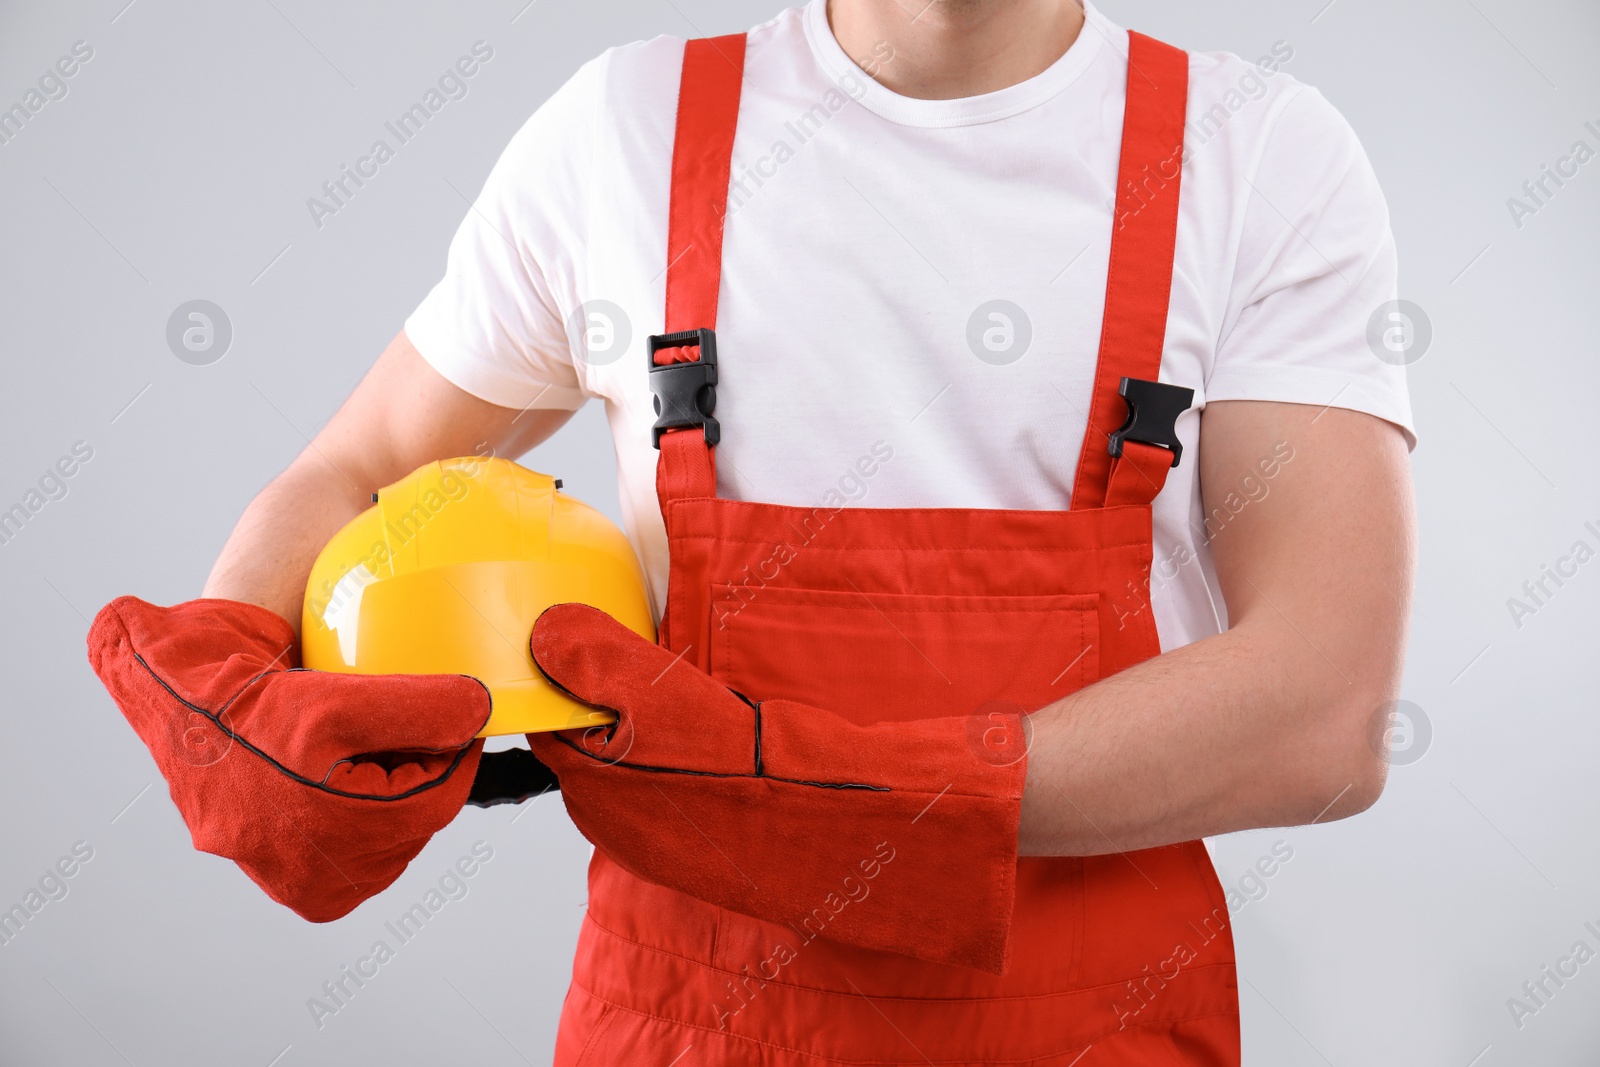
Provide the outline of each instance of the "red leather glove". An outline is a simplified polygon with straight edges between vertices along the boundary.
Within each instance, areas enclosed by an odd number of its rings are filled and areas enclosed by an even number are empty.
[[[824,936],[858,946],[1003,973],[1014,894],[1018,827],[1026,759],[987,760],[972,739],[982,735],[965,716],[859,726],[827,711],[780,699],[754,705],[698,669],[590,607],[565,603],[542,613],[529,642],[535,664],[556,685],[583,702],[618,714],[615,726],[529,736],[531,749],[556,774],[568,812],[587,839],[636,876],[747,915],[797,927],[817,909],[870,879],[870,893],[831,917]]]
[[[100,610],[88,634],[88,659],[155,759],[198,849],[233,860],[271,897],[312,922],[335,920],[392,883],[432,836],[462,809],[483,747],[473,739],[488,719],[491,701],[482,683],[465,676],[368,676],[299,670],[294,629],[281,617],[255,605],[207,598],[164,608],[123,596]]]

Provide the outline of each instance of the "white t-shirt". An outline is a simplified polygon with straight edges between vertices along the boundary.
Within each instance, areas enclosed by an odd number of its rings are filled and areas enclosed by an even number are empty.
[[[1076,43],[1037,78],[979,97],[928,101],[897,96],[863,72],[895,61],[889,45],[853,63],[831,33],[821,0],[751,30],[733,161],[718,322],[718,495],[797,506],[936,507],[1067,509],[1098,352],[1125,94],[1127,35],[1092,7]],[[1282,72],[1293,50],[1282,44],[1261,64],[1220,53],[1193,54],[1175,275],[1160,380],[1194,388],[1196,405],[1177,424],[1186,455],[1155,503],[1151,606],[1167,650],[1219,631],[1222,612],[1205,540],[1270,487],[1285,450],[1242,475],[1222,513],[1202,514],[1196,445],[1200,409],[1210,400],[1264,400],[1359,409],[1400,425],[1414,444],[1404,373],[1368,349],[1367,319],[1395,294],[1395,251],[1384,200],[1355,133],[1321,95]],[[656,605],[664,603],[668,556],[655,488],[645,337],[663,331],[668,196],[682,41],[664,37],[611,50],[585,66],[514,136],[452,242],[445,276],[404,325],[417,350],[451,383],[502,407],[576,408],[592,396],[605,400],[616,445],[625,528],[642,558]]]

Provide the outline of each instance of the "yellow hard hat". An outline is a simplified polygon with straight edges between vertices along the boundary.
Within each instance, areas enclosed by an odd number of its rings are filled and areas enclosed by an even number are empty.
[[[472,675],[489,688],[494,709],[481,736],[548,731],[611,722],[613,717],[580,704],[553,688],[534,666],[527,646],[532,627],[542,610],[556,603],[582,602],[604,610],[633,630],[654,641],[654,629],[640,565],[623,533],[599,512],[559,491],[554,479],[503,459],[467,457],[428,464],[375,495],[375,504],[339,531],[324,548],[311,570],[302,615],[302,660],[308,669],[372,674],[449,673]]]

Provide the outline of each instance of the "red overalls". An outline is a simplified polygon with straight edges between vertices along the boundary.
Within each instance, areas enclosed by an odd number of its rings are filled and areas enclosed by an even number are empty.
[[[1159,373],[1171,279],[1187,86],[1187,54],[1131,33],[1127,105],[1104,325],[1089,422],[1069,510],[801,508],[716,498],[713,336],[720,281],[722,228],[745,47],[743,35],[689,42],[685,52],[672,173],[666,301],[668,335],[652,339],[652,386],[658,397],[658,491],[669,542],[671,574],[659,641],[751,699],[788,698],[851,715],[868,708],[880,719],[973,714],[987,705],[1035,710],[1160,651],[1151,611],[1126,608],[1146,601],[1152,558],[1152,503],[1178,453],[1170,422],[1188,403],[1187,391],[1153,384]],[[558,1065],[842,1064],[1219,1065],[1239,1063],[1237,991],[1228,910],[1205,848],[1197,841],[1132,854],[1019,860],[1009,969],[1003,977],[856,948],[732,912],[631,876],[597,850],[590,868],[590,897],[555,1055]]]

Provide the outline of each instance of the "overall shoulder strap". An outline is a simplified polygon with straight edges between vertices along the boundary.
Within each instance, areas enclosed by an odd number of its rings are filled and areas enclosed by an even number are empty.
[[[1161,440],[1165,447],[1131,436],[1141,413],[1137,399],[1145,399],[1144,423],[1157,424],[1187,408],[1193,393],[1170,386],[1141,387],[1158,380],[1170,299],[1182,166],[1188,80],[1188,54],[1141,34],[1130,31],[1125,113],[1102,333],[1087,429],[1076,473],[1071,505],[1075,509],[1151,502],[1180,454],[1169,424],[1139,434]],[[1133,379],[1131,392],[1123,379]]]
[[[650,339],[649,372],[658,417],[654,433],[659,450],[656,488],[663,511],[672,500],[716,496],[714,449],[720,431],[714,417],[716,373],[715,330],[721,275],[723,223],[729,189],[731,156],[738,115],[746,42],[743,34],[687,41],[684,51],[672,162],[668,225],[664,334]]]

